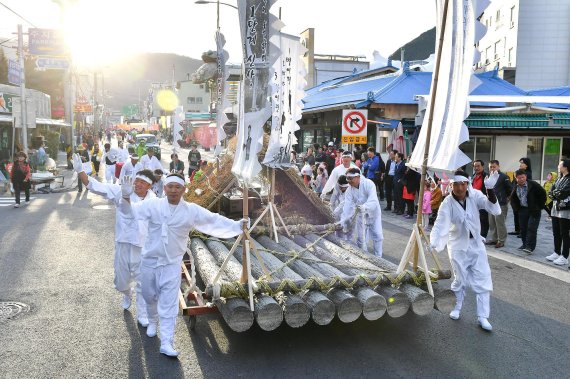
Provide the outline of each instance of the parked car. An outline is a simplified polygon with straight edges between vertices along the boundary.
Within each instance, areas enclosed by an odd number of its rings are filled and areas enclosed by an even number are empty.
[[[137,151],[138,147],[144,139],[145,143],[145,147],[152,147],[155,155],[160,162],[161,158],[161,150],[160,145],[155,135],[151,134],[136,134],[133,149],[133,153]],[[131,150],[129,147],[129,151]]]

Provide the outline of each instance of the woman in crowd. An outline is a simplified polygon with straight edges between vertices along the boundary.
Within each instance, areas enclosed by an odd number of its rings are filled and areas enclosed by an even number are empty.
[[[553,262],[554,264],[563,266],[568,264],[568,260],[570,249],[570,160],[566,159],[560,162],[558,167],[560,175],[548,193],[548,197],[552,199],[553,205],[551,212],[551,216],[554,242],[554,252],[545,259]]]
[[[172,160],[169,165],[169,172],[172,173],[177,173],[183,176],[184,176],[184,162],[180,161],[177,154],[173,153],[175,154],[171,154],[171,160]]]
[[[522,157],[519,161],[519,169],[525,170],[527,175],[527,180],[532,180],[532,175],[531,162],[528,157]],[[519,223],[518,210],[512,207],[513,213],[515,231],[507,233],[510,235],[515,235],[520,236],[520,228]],[[516,179],[513,179],[513,183],[512,187],[514,192],[516,189]]]

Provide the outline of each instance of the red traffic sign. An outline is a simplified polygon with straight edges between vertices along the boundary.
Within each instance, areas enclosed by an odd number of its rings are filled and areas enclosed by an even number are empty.
[[[343,128],[343,133],[356,134],[364,134],[361,132],[365,131],[367,124],[367,111],[348,111],[343,116],[343,120],[342,124]]]

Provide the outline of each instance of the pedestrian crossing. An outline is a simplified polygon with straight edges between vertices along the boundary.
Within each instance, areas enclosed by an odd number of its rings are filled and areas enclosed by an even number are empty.
[[[0,197],[0,207],[13,207],[13,206],[15,203],[15,197]],[[21,204],[19,205],[24,206],[25,198],[23,195],[20,200]],[[30,202],[34,200],[36,198],[34,197],[30,197]]]

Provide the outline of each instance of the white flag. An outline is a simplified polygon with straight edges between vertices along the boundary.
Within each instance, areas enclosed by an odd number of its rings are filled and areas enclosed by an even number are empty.
[[[182,138],[182,132],[183,128],[181,124],[185,119],[185,115],[182,106],[178,106],[174,111],[173,118],[174,122],[173,127],[173,140],[172,144],[174,153],[178,153],[180,148],[179,143],[178,145],[178,140]]]
[[[430,101],[435,102],[427,167],[435,171],[452,171],[470,162],[470,158],[460,151],[459,145],[468,140],[469,136],[468,128],[463,122],[469,114],[468,94],[479,84],[473,73],[473,64],[476,56],[475,49],[475,43],[481,37],[479,31],[476,27],[477,18],[490,2],[486,0],[449,0],[443,44],[442,53],[439,59],[439,72],[433,72],[430,94],[434,92],[434,79],[438,74],[437,91],[436,98],[430,97],[418,140],[414,149],[408,165],[419,170],[423,163],[427,132],[427,127],[430,117]],[[437,0],[437,16],[438,20],[436,34],[439,37],[442,23],[444,0]],[[435,45],[438,52],[439,39]]]
[[[226,134],[223,128],[225,124],[229,121],[224,111],[229,105],[227,100],[228,88],[227,78],[229,74],[226,68],[226,63],[229,57],[228,52],[223,48],[226,42],[223,34],[218,31],[216,33],[217,59],[217,68],[216,91],[216,121],[217,137],[215,150],[214,152],[217,157],[221,152],[221,142],[226,138]]]
[[[285,168],[291,166],[290,157],[292,146],[298,143],[294,133],[300,128],[297,122],[302,116],[302,105],[301,101],[304,96],[305,78],[306,72],[301,56],[306,52],[306,48],[301,45],[299,37],[281,33],[272,38],[272,47],[276,44],[276,49],[280,54],[273,67],[272,84],[272,123],[270,140],[263,164],[276,168]]]
[[[263,126],[271,115],[271,107],[269,102],[272,60],[270,54],[269,41],[274,29],[273,25],[276,18],[269,13],[269,9],[275,0],[238,0],[238,9],[243,49],[243,66],[242,71],[243,79],[240,96],[240,115],[238,121],[238,142],[232,172],[238,179],[249,183],[262,169],[257,157],[262,147],[263,137]]]

